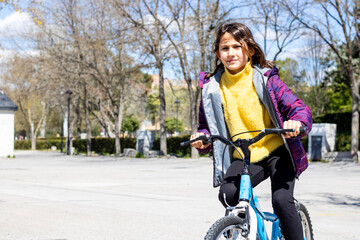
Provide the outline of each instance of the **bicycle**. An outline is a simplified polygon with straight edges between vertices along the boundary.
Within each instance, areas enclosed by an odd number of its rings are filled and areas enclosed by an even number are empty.
[[[261,132],[252,139],[243,139],[239,138],[235,141],[231,141],[219,135],[202,135],[197,138],[182,143],[179,145],[184,146],[196,141],[202,140],[204,144],[218,140],[225,144],[233,146],[238,151],[237,146],[241,149],[244,155],[244,167],[241,174],[241,178],[239,196],[239,202],[235,207],[227,206],[225,216],[216,221],[209,229],[204,239],[207,240],[219,240],[223,239],[242,240],[268,240],[269,238],[266,231],[264,221],[269,221],[272,225],[271,240],[284,240],[278,218],[275,213],[265,212],[261,211],[259,201],[252,188],[250,176],[250,153],[249,146],[258,141],[268,134],[283,134],[287,132],[294,132],[295,129],[270,128],[251,132]],[[313,231],[309,213],[305,206],[299,202],[295,200],[295,202],[302,224],[305,240],[313,240]],[[300,134],[306,134],[306,128],[300,128]],[[244,132],[236,135],[238,135],[249,132]]]

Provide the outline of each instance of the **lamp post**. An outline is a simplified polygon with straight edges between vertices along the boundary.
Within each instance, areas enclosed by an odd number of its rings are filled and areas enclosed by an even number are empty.
[[[175,101],[176,107],[176,129],[177,135],[179,133],[178,128],[178,110],[180,102],[177,98]]]
[[[63,144],[64,130],[64,126],[62,125],[64,125],[63,121],[64,123],[64,118],[62,115],[61,133],[60,138],[61,136],[60,146],[60,150],[62,154],[63,152]]]
[[[68,133],[66,147],[67,145],[67,155],[70,155],[70,130],[69,132],[70,128],[70,107],[72,91],[70,90],[68,90],[64,93],[68,94],[68,99],[67,97],[68,105],[68,122],[67,127]]]

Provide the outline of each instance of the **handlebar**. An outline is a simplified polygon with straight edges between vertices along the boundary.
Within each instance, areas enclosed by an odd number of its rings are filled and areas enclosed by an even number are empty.
[[[210,143],[219,140],[225,144],[230,145],[238,145],[245,141],[249,143],[249,144],[253,144],[261,139],[265,136],[271,134],[278,134],[276,135],[284,134],[287,132],[294,132],[297,130],[293,129],[272,128],[268,128],[270,129],[265,129],[261,130],[259,134],[253,138],[249,139],[238,139],[234,141],[231,141],[226,138],[223,137],[218,135],[202,135],[194,139],[180,143],[180,146],[186,146],[196,141],[202,140],[204,145],[205,144]],[[300,127],[300,131],[299,135],[303,135],[307,133],[307,128],[305,127]]]
[[[205,135],[202,135],[192,140],[187,141],[183,142],[180,143],[180,146],[185,146],[189,145],[194,142],[197,141],[202,140],[204,145],[205,144],[212,142],[210,139],[211,139],[211,135],[207,135],[209,134]]]

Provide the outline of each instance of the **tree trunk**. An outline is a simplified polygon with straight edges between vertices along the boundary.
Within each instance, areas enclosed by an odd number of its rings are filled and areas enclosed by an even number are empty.
[[[41,125],[40,137],[43,138],[45,138],[46,128],[46,115],[45,115]]]
[[[80,102],[80,97],[78,97],[76,101],[76,106],[75,110],[77,122],[77,136],[80,140],[81,136],[81,124],[82,122],[80,106],[81,105]]]
[[[31,136],[31,150],[36,150],[36,136]]]
[[[31,146],[31,150],[36,150],[36,136],[33,123],[31,123],[30,126],[30,130]]]
[[[193,134],[197,132],[198,123],[197,106],[198,106],[197,103],[198,99],[197,94],[194,93],[194,90],[192,86],[192,81],[189,79],[187,79],[188,88],[190,100],[190,118],[191,130],[191,134]],[[199,158],[199,154],[196,148],[191,148],[191,158]]]
[[[121,153],[121,143],[119,134],[116,134],[115,137],[115,146],[116,156],[119,156]]]
[[[86,84],[84,82],[84,101],[85,117],[86,129],[86,133],[87,151],[87,155],[90,156],[91,156],[91,129],[89,115],[88,103],[87,94]]]
[[[78,120],[75,118],[74,117],[72,121],[70,121],[69,131],[68,135],[69,133],[69,137],[70,141],[69,144],[70,154],[71,156],[71,150],[73,146],[73,140],[72,142],[73,134],[73,133],[75,122]]]
[[[357,80],[354,76],[353,76],[351,92],[352,90],[352,115],[351,134],[351,157],[355,162],[360,163],[358,154],[359,144],[359,87],[360,75]]]
[[[118,110],[118,114],[115,125],[115,146],[116,154],[118,157],[121,153],[121,148],[120,135],[122,122],[124,106],[124,102],[123,95],[124,97],[123,93],[120,98]]]
[[[160,150],[163,155],[167,155],[167,139],[165,126],[166,110],[165,94],[164,87],[163,67],[161,62],[158,62],[157,67],[158,65],[159,75],[159,89],[160,109]]]

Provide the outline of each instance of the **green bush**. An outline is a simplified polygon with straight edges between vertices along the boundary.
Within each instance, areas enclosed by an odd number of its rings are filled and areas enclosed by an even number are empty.
[[[180,143],[186,141],[190,139],[190,135],[186,135],[184,136],[167,138],[167,154],[175,154],[178,156],[185,156],[190,155],[191,151],[191,147],[189,146],[182,147],[181,148]],[[158,138],[156,138],[153,144],[153,149],[156,150],[160,150],[160,139]]]
[[[308,136],[306,136],[300,140],[306,152],[308,151]]]
[[[177,156],[186,157],[190,157],[191,155],[191,146],[183,146],[185,147],[180,146],[180,143],[186,141],[190,140],[190,135],[183,135],[185,136],[173,137],[167,138],[167,154],[174,154]],[[153,149],[156,150],[160,150],[160,139],[158,138],[156,138],[153,145]],[[209,154],[201,154],[200,152],[200,156],[207,156],[211,155],[211,151]]]
[[[321,116],[314,117],[314,123],[333,123],[337,124],[337,132],[351,131],[351,123],[352,113],[350,112],[342,112],[338,113],[330,113],[323,115],[319,115]]]
[[[350,151],[351,149],[351,134],[338,134],[336,138],[336,142],[335,145],[336,151]]]
[[[190,136],[188,135],[179,137],[173,137],[167,138],[167,154],[173,154],[177,156],[188,157],[191,153],[191,146],[180,147],[181,142],[189,140]],[[104,155],[115,154],[115,139],[111,138],[92,138],[91,143],[92,151]],[[336,138],[335,149],[337,151],[350,151],[351,147],[351,136],[350,132],[344,132],[342,133],[338,133]],[[56,146],[59,151],[61,144],[61,138],[48,138],[44,139],[36,139],[36,150],[46,150],[51,149],[51,146]],[[73,147],[76,149],[77,153],[86,153],[86,139],[74,139],[73,142]],[[31,150],[31,139],[26,140],[16,140],[14,146],[16,150]],[[124,148],[136,148],[136,138],[121,138],[121,152],[123,152]],[[160,150],[160,139],[156,138],[154,142],[153,150]],[[308,137],[304,137],[301,141],[306,151],[307,151],[308,147]],[[66,137],[63,140],[63,149],[65,152],[66,146]],[[210,154],[200,154],[200,156],[207,156]]]
[[[101,154],[115,154],[115,139],[111,138],[91,138],[91,147],[94,152]],[[36,139],[36,150],[44,150],[51,149],[51,146],[56,146],[60,150],[61,142],[61,138],[52,138],[46,139]],[[120,138],[121,148],[121,152],[125,148],[136,148],[136,138]],[[20,150],[31,150],[31,139],[25,140],[16,140],[14,146],[15,149]],[[73,147],[78,150],[76,151],[86,153],[86,139],[74,139],[73,142]],[[67,138],[63,138],[63,148],[65,151]]]
[[[107,153],[110,154],[115,154],[115,139],[111,138],[92,138],[91,141],[91,150],[97,153],[104,155]],[[121,139],[120,142],[121,143],[122,143]],[[86,149],[85,147],[85,151],[86,153]],[[86,143],[86,139],[85,142]],[[85,145],[86,148],[86,144]]]
[[[60,138],[48,138],[50,139],[44,138],[46,139],[37,139],[36,142],[36,149],[39,150],[44,150],[52,148],[50,147],[52,146],[56,146],[58,150],[59,148],[60,150],[61,140]],[[14,143],[14,148],[18,150],[30,150],[31,148],[31,140],[29,139],[25,140],[16,140]],[[66,140],[64,137],[63,142],[63,146],[65,149]]]
[[[78,153],[82,153],[87,152],[86,139],[76,139],[74,140],[73,141],[73,147],[77,150],[74,150]]]
[[[61,139],[37,139],[36,142],[36,149],[41,150],[50,149],[52,145],[53,146],[56,146],[58,150],[59,148],[60,150],[61,143]],[[63,146],[65,149],[66,143],[66,139],[63,139]]]
[[[31,141],[29,140],[15,140],[14,145],[14,149],[19,150],[27,150],[31,149]]]
[[[91,150],[97,153],[105,155],[106,154],[115,154],[115,139],[113,138],[92,138],[91,141]],[[121,138],[120,141],[121,148],[121,152],[123,152],[124,148],[136,148],[136,139],[134,138]],[[76,148],[78,152],[86,153],[86,139],[77,139],[73,141],[73,147],[75,147]]]
[[[180,146],[180,143],[186,141],[188,141],[190,138],[189,134],[185,136],[177,137],[171,137],[167,139],[167,150],[168,154],[176,154],[179,156],[183,156],[190,155],[191,153],[191,147],[189,146],[183,146],[185,147]]]

